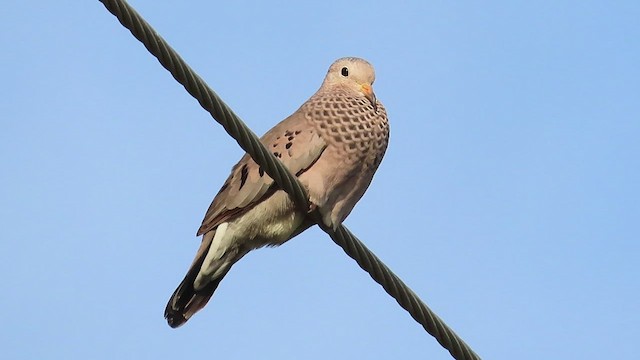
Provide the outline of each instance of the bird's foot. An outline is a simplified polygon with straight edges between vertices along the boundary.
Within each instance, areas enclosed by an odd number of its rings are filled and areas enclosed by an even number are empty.
[[[315,203],[311,202],[309,203],[308,214],[311,214],[315,212],[318,208],[318,207]]]

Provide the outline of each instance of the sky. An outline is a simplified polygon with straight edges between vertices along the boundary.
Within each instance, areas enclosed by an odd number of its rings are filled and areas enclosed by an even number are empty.
[[[367,58],[376,68],[375,94],[387,109],[391,126],[390,146],[371,187],[344,223],[484,359],[636,358],[640,324],[640,49],[640,4],[636,1],[409,1],[235,2],[131,0],[141,14],[256,133],[261,134],[297,109],[319,86],[332,60],[348,55]],[[200,242],[195,235],[204,213],[243,151],[98,1],[8,2],[0,14],[1,76],[4,89],[0,98],[0,268],[2,281],[0,341],[5,359],[107,359],[182,358],[249,359],[448,359],[452,357],[320,230],[314,227],[279,248],[260,249],[247,255],[229,273],[206,308],[179,329],[169,329],[162,315],[167,300],[185,273]]]

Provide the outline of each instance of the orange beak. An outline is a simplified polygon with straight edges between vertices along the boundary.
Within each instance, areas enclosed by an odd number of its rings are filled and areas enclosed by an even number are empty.
[[[377,104],[376,97],[374,93],[371,85],[367,84],[361,84],[361,89],[365,96],[371,103],[374,109],[374,111],[377,111]]]

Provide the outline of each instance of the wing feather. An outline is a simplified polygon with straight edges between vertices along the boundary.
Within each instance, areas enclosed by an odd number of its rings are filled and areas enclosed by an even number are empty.
[[[272,195],[277,189],[272,179],[253,161],[249,155],[245,154],[237,164],[233,167],[230,175],[211,204],[196,235],[200,235],[216,228],[219,224],[240,215],[251,208],[256,204]],[[296,176],[301,175],[315,163],[327,146],[326,142],[321,137],[313,126],[305,118],[302,112],[298,111],[274,127],[261,138],[263,145],[282,161],[285,166]]]

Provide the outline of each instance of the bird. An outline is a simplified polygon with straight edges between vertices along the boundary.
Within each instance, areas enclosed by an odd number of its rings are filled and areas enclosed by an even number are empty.
[[[319,89],[291,115],[273,127],[260,138],[261,143],[276,156],[307,190],[311,206],[320,213],[320,221],[334,230],[343,222],[366,191],[385,154],[389,139],[389,127],[386,110],[373,91],[375,72],[373,66],[366,60],[355,57],[344,57],[332,62]],[[184,278],[168,301],[164,314],[169,326],[175,328],[181,326],[206,305],[224,277],[235,263],[252,250],[266,246],[279,246],[315,224],[265,172],[249,155],[245,154],[235,166],[210,205],[196,236],[202,235],[201,244]]]

